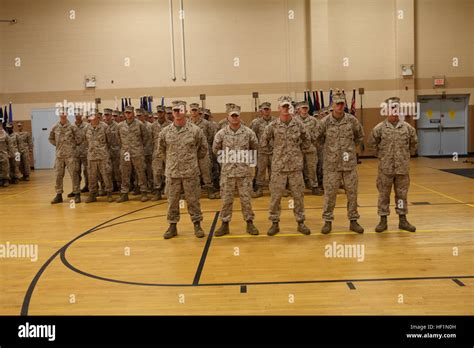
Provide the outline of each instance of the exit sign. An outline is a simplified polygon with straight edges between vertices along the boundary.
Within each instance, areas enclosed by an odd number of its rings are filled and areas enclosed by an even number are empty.
[[[445,77],[434,77],[433,79],[433,83],[434,87],[444,87],[445,85]]]

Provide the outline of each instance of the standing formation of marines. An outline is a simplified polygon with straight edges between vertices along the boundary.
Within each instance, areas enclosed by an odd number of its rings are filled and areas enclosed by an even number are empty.
[[[67,168],[72,180],[72,196],[78,204],[81,192],[89,192],[88,203],[97,201],[97,196],[104,195],[112,203],[112,192],[120,190],[119,202],[127,201],[130,190],[141,195],[141,201],[146,202],[152,192],[152,200],[161,200],[163,192],[167,195],[169,227],[164,236],[167,240],[177,235],[177,224],[180,218],[180,201],[184,196],[197,238],[204,237],[200,201],[202,188],[210,199],[221,198],[222,204],[220,215],[222,223],[214,235],[221,236],[229,233],[234,194],[239,193],[243,217],[247,224],[247,234],[256,235],[260,232],[255,228],[251,199],[263,196],[263,188],[268,185],[270,190],[269,220],[273,223],[266,234],[273,236],[280,231],[281,198],[291,193],[294,206],[293,210],[299,232],[306,235],[312,233],[305,223],[304,196],[305,186],[314,195],[324,195],[322,234],[331,233],[338,189],[344,189],[347,199],[347,215],[350,222],[349,229],[357,233],[363,233],[364,229],[359,223],[358,204],[357,146],[364,141],[364,129],[356,117],[344,111],[345,99],[341,91],[334,94],[332,107],[321,110],[318,115],[310,115],[308,102],[295,103],[288,95],[278,98],[278,117],[271,116],[271,103],[265,102],[259,106],[259,115],[246,127],[240,116],[240,106],[230,103],[226,104],[227,117],[217,123],[213,121],[211,112],[195,103],[189,105],[189,115],[186,101],[174,100],[171,107],[158,106],[156,114],[151,115],[145,110],[127,106],[124,113],[108,109],[104,109],[104,120],[96,109],[85,123],[81,110],[76,110],[76,122],[72,125],[67,119],[66,109],[60,110],[60,120],[52,129],[49,140],[56,148],[56,196],[51,203],[62,202],[64,172]],[[391,110],[390,115],[372,130],[368,142],[380,160],[377,179],[379,224],[375,227],[377,232],[387,230],[391,187],[394,186],[399,228],[413,232],[417,229],[406,220],[410,154],[415,154],[417,146],[416,132],[412,126],[398,118],[396,110]],[[28,147],[21,146],[16,149],[11,143],[16,141],[1,130],[0,135],[0,164],[6,163],[1,172],[3,181],[9,180],[10,160],[15,150],[23,156]],[[385,102],[396,106],[401,102],[398,98],[389,98]],[[80,185],[83,175],[85,185],[81,191]]]

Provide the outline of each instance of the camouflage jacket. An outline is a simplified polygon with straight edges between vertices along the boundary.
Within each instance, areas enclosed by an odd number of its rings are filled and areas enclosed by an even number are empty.
[[[201,129],[193,124],[188,120],[185,125],[179,129],[173,124],[169,125],[162,130],[159,135],[158,146],[158,158],[166,162],[165,176],[171,178],[186,178],[195,177],[200,175],[198,160],[204,158],[208,155],[208,143]]]
[[[125,120],[119,123],[118,128],[118,136],[119,142],[121,149],[121,159],[127,154],[131,157],[137,157],[144,156],[144,144],[147,144],[149,140],[149,133],[145,126],[142,122],[135,118],[130,124]]]
[[[199,127],[203,132],[208,142],[209,146],[212,146],[212,144],[214,137],[215,133],[213,128],[210,122],[202,117],[197,121],[195,123],[191,116],[188,121],[190,121],[195,125]]]
[[[87,145],[86,141],[84,141],[76,147],[76,156],[79,158],[85,158],[88,156]],[[80,125],[76,123],[74,124],[77,128],[81,138],[85,139],[85,129],[90,124],[83,121]]]
[[[106,123],[100,122],[95,128],[92,124],[88,124],[85,130],[85,138],[87,145],[87,160],[106,160],[110,158],[109,148],[111,139],[110,130]]]
[[[269,151],[268,148],[273,140],[272,172],[284,172],[299,171],[303,170],[303,152],[307,151],[311,146],[311,137],[302,123],[297,118],[293,117],[287,125],[279,118],[272,122],[266,127],[261,140],[261,146],[265,151]]]
[[[76,126],[67,121],[63,126],[60,122],[53,126],[49,136],[49,141],[52,145],[56,147],[56,158],[70,158],[76,156],[76,147],[83,142],[83,138],[78,130]]]
[[[118,131],[118,125],[119,125],[116,121],[112,120],[110,124],[106,123],[109,129],[109,133],[110,139],[109,145],[110,153],[112,156],[116,156],[117,153],[120,153],[120,145]]]
[[[234,131],[228,126],[218,131],[216,135],[212,147],[213,153],[217,156],[217,160],[221,167],[221,175],[225,177],[242,177],[251,176],[251,167],[255,167],[257,162],[257,158],[258,140],[254,132],[248,127],[242,126],[236,131]]]
[[[265,129],[270,123],[276,119],[273,115],[267,120],[260,116],[259,117],[252,120],[249,127],[253,130],[257,137],[260,143],[259,144],[259,153],[266,154],[270,154],[272,153],[273,143],[270,144],[267,149],[263,149],[261,145],[261,140]]]
[[[12,151],[10,158],[14,158],[17,153],[19,153],[19,138],[18,133],[14,132],[13,133],[9,135],[10,142],[10,146]]]
[[[316,140],[323,142],[324,160],[323,165],[324,171],[350,171],[355,169],[357,164],[356,153],[356,145],[360,144],[364,138],[364,134],[362,126],[356,118],[350,114],[345,113],[339,122],[330,114],[323,118],[318,125],[317,130]]]
[[[17,133],[18,135],[18,145],[19,151],[23,153],[28,152],[33,150],[33,144],[31,134],[28,132],[23,131]]]
[[[0,160],[5,161],[7,161],[9,157],[10,157],[14,156],[10,138],[8,134],[2,129],[0,129]]]
[[[314,153],[316,150],[316,134],[317,126],[319,121],[316,117],[310,116],[308,113],[307,117],[303,118],[300,114],[296,116],[299,121],[303,123],[311,137],[312,143],[311,147],[304,153]]]
[[[380,159],[379,168],[384,174],[394,174],[401,175],[408,174],[409,168],[410,155],[414,155],[416,151],[418,142],[417,138],[416,131],[411,125],[405,122],[401,121],[394,125],[387,120],[385,120],[374,127],[369,137],[368,146],[375,151],[376,156]]]
[[[218,124],[218,130],[225,128],[228,124],[229,123],[227,119],[227,117],[225,117],[225,118],[219,121]],[[241,125],[247,126],[246,125],[246,124],[242,119],[241,121]]]
[[[153,157],[158,156],[159,144],[158,139],[159,141],[159,136],[162,130],[167,126],[171,124],[170,120],[165,119],[164,123],[160,123],[157,119],[152,125],[152,131],[153,151]]]
[[[146,156],[151,156],[153,153],[153,147],[152,128],[152,123],[145,121],[144,124],[148,133],[148,137],[147,138],[146,143],[144,143],[144,152]]]

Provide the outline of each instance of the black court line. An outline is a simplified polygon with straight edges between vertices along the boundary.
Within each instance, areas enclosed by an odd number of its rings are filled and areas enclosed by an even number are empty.
[[[348,285],[349,289],[353,290],[357,290],[356,289],[355,285],[351,282],[347,282],[347,287]]]
[[[211,227],[202,255],[193,281],[193,285],[198,285],[202,272],[205,262],[210,246],[213,236],[216,224],[218,219],[219,213],[220,212],[216,212]]]
[[[465,284],[461,281],[458,279],[455,278],[451,280],[460,286],[465,286]]]
[[[100,227],[106,224],[137,212],[157,206],[165,203],[166,202],[161,202],[152,205],[131,211],[108,220],[98,225],[97,225],[76,237],[59,249],[44,263],[40,269],[36,274],[30,284],[25,295],[22,306],[20,314],[22,316],[28,316],[29,305],[35,288],[40,278],[44,272],[54,259],[61,253],[63,249],[84,236],[91,233]]]

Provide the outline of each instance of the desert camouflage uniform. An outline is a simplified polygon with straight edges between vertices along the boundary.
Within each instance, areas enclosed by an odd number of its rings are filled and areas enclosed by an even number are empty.
[[[323,166],[324,172],[323,176],[324,184],[324,205],[323,218],[326,222],[334,220],[334,210],[336,202],[337,191],[342,184],[346,192],[348,215],[349,220],[356,220],[360,217],[357,208],[358,177],[356,168],[357,164],[356,151],[356,146],[364,140],[364,132],[357,118],[345,112],[341,119],[338,121],[330,114],[324,117],[318,125],[317,132],[317,141],[323,142],[324,146],[324,162]]]
[[[10,143],[10,138],[6,132],[5,132],[1,126],[0,129],[0,179],[5,180],[10,180],[10,166],[9,159],[12,154],[12,147]]]
[[[82,181],[82,174],[84,177],[85,187],[89,187],[88,163],[87,156],[88,158],[88,150],[87,145],[85,140],[81,144],[76,147],[76,153],[77,169],[80,182]],[[85,128],[89,124],[83,121],[79,124],[76,122],[75,124],[82,139],[86,138],[85,137]]]
[[[122,178],[121,193],[126,195],[130,190],[132,168],[135,169],[137,175],[139,188],[142,193],[147,193],[147,186],[145,170],[145,159],[144,144],[148,144],[149,133],[144,124],[136,118],[130,123],[126,120],[122,121],[118,126],[118,137],[121,150],[120,151],[121,174]]]
[[[199,159],[199,166],[203,184],[204,182],[204,187],[208,188],[212,187],[211,172],[211,152],[209,152],[208,155],[201,159]],[[203,131],[205,137],[208,144],[208,149],[211,149],[214,136],[214,132],[210,122],[205,119],[201,117],[195,122],[191,116],[189,120]]]
[[[63,194],[63,180],[66,168],[67,169],[72,179],[72,192],[75,194],[80,194],[80,180],[77,168],[77,156],[76,147],[83,142],[83,138],[77,127],[68,121],[63,125],[59,122],[53,126],[49,136],[49,142],[56,147],[56,159],[55,163],[56,183],[55,189],[57,194]]]
[[[114,181],[118,184],[122,183],[121,182],[120,161],[120,146],[118,132],[118,124],[114,119],[110,123],[106,123],[109,128],[110,137],[109,150],[111,162],[112,177],[112,181]]]
[[[303,169],[303,152],[308,150],[311,145],[311,137],[301,122],[294,117],[286,124],[278,118],[266,127],[261,142],[261,147],[267,151],[270,151],[270,145],[273,141],[272,173],[270,183],[270,190],[271,194],[269,219],[273,222],[279,222],[281,213],[281,198],[288,183],[294,202],[294,207],[293,211],[297,222],[301,223],[305,220],[304,205],[304,183],[302,171]]]
[[[232,130],[229,125],[216,133],[212,149],[221,164],[221,178],[220,182],[222,205],[220,217],[223,222],[230,222],[232,215],[232,209],[235,190],[238,191],[241,203],[242,213],[245,221],[253,221],[254,215],[251,204],[252,181],[251,177],[252,173],[250,160],[254,161],[253,166],[255,166],[255,157],[258,146],[258,141],[254,132],[249,128],[241,125],[237,131]],[[227,150],[234,151],[243,150],[246,154],[247,164],[242,157],[240,163],[232,163],[232,160],[227,161],[224,157]]]
[[[303,172],[304,178],[308,183],[311,188],[317,187],[317,180],[316,171],[318,159],[315,145],[316,143],[316,132],[318,121],[316,118],[307,114],[307,116],[303,117],[300,115],[297,116],[298,120],[302,122],[305,127],[312,138],[313,143],[308,150],[303,153],[304,161],[304,167]]]
[[[250,127],[256,135],[259,142],[259,146],[257,160],[257,166],[256,171],[255,184],[259,186],[263,186],[267,183],[266,179],[267,172],[270,180],[271,177],[271,168],[272,158],[273,144],[271,139],[269,144],[264,149],[262,146],[261,140],[266,127],[275,120],[275,117],[271,116],[266,120],[263,116],[259,116],[250,123]]]
[[[12,180],[18,180],[20,177],[20,171],[21,155],[19,151],[19,138],[18,133],[14,132],[9,135],[10,141],[10,145],[12,149],[11,155],[9,160],[10,162],[10,176]]]
[[[410,181],[409,172],[409,167],[410,155],[414,155],[416,151],[418,142],[417,138],[416,131],[413,127],[404,121],[400,121],[395,125],[386,120],[375,126],[370,135],[368,142],[369,147],[375,150],[376,155],[380,160],[378,168],[377,184],[377,188],[379,192],[378,203],[378,215],[387,217],[390,213],[390,196],[393,185],[395,193],[396,212],[399,216],[408,214],[407,195]]]
[[[18,134],[18,149],[21,155],[21,164],[20,166],[22,170],[24,178],[30,176],[30,153],[33,149],[33,145],[32,138],[30,133],[25,131],[16,133]]]
[[[91,194],[97,194],[98,190],[98,185],[99,173],[104,183],[105,192],[112,193],[112,173],[109,149],[111,142],[111,134],[108,125],[104,122],[99,122],[97,126],[93,126],[92,124],[88,124],[84,131],[87,144],[87,159],[88,161],[89,187]]]
[[[164,184],[164,176],[165,164],[164,160],[159,158],[158,154],[159,146],[159,136],[162,130],[167,126],[171,124],[169,120],[165,118],[164,122],[162,123],[158,120],[155,121],[152,126],[153,153],[152,165],[153,173],[153,186],[155,190],[161,190]]]
[[[208,144],[206,139],[202,130],[191,122],[187,121],[183,127],[177,128],[174,124],[170,124],[161,131],[159,135],[158,146],[158,158],[165,162],[166,190],[168,201],[168,210],[167,219],[170,224],[177,223],[180,219],[180,210],[179,205],[180,195],[183,188],[189,214],[193,223],[202,222],[202,214],[200,204],[200,178],[199,159],[205,158],[208,154]]]

